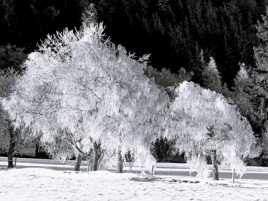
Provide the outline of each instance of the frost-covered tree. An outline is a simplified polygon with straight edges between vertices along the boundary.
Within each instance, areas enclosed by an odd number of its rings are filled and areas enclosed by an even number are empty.
[[[258,144],[262,146],[264,151],[263,153],[262,156],[266,155],[265,147],[264,143],[266,130],[265,125],[267,124],[268,114],[268,41],[267,43],[268,36],[267,32],[268,28],[268,9],[265,15],[262,16],[262,21],[258,22],[257,29],[257,36],[259,40],[259,45],[254,48],[254,52],[256,63],[256,68],[249,68],[241,63],[240,70],[237,75],[235,80],[235,84],[234,91],[230,96],[239,107],[241,113],[247,117],[251,124],[255,133],[255,135],[258,141]]]
[[[88,25],[90,25],[90,23],[97,23],[98,15],[97,16],[97,11],[94,4],[92,3],[87,2],[87,5],[83,5],[85,6],[83,11],[82,14],[82,23],[84,23]]]
[[[258,69],[264,71],[268,71],[268,44],[267,40],[268,38],[267,32],[268,24],[268,7],[266,10],[266,14],[264,15],[262,15],[262,21],[259,21],[257,27],[257,36],[259,40],[259,46],[255,47],[254,50],[256,60]]]
[[[230,105],[222,95],[210,90],[201,88],[200,86],[190,82],[184,82],[175,89],[175,98],[171,103],[168,109],[169,114],[166,118],[165,125],[166,130],[165,135],[178,137],[177,143],[180,150],[185,152],[189,160],[200,161],[204,163],[205,157],[210,151],[215,173],[215,179],[217,179],[217,161],[227,165],[233,169],[236,169],[239,174],[242,175],[244,171],[243,158],[249,155],[254,143],[254,136],[250,125],[246,119],[242,116],[234,105]],[[201,165],[198,170],[200,173]]]
[[[222,87],[221,78],[218,70],[217,67],[216,63],[213,57],[210,57],[208,64],[206,64],[202,73],[202,75],[203,85],[207,88],[215,91],[219,93],[220,92],[222,91]]]
[[[259,46],[254,48],[254,52],[256,60],[257,65],[257,69],[254,72],[254,81],[257,86],[259,90],[257,91],[263,95],[263,99],[262,101],[264,105],[268,98],[268,44],[267,40],[268,36],[267,37],[268,19],[268,7],[266,10],[266,15],[262,16],[262,18],[263,22],[259,22],[257,28],[257,35],[260,41],[260,45]],[[266,112],[266,116],[267,118],[267,105],[266,107],[266,111],[263,107],[263,113],[265,113]]]
[[[16,89],[9,99],[3,100],[5,107],[17,126],[22,124],[32,129],[33,133],[38,134],[42,133],[41,141],[45,143],[55,139],[60,134],[59,129],[66,130],[73,148],[80,153],[89,152],[92,147],[91,139],[96,142],[100,141],[102,145],[107,151],[116,149],[120,160],[123,158],[121,153],[130,146],[145,145],[150,143],[153,135],[157,130],[157,114],[168,100],[166,94],[156,86],[154,82],[144,75],[145,65],[138,62],[132,58],[133,56],[128,54],[123,47],[114,45],[103,37],[103,24],[97,25],[92,23],[83,25],[79,31],[71,31],[67,30],[48,37],[41,45],[38,50],[30,54],[24,65],[26,70],[24,74],[16,83]]]
[[[58,135],[52,136],[54,137],[50,140],[44,141],[42,145],[42,148],[54,158],[58,159],[59,160],[66,160],[71,158],[75,156],[77,157],[77,153],[76,153],[66,132],[67,131],[61,130],[59,128],[58,133],[59,131]],[[42,134],[39,135],[42,136]]]
[[[268,124],[268,67],[268,44],[267,40],[268,38],[267,34],[268,22],[268,7],[266,10],[266,14],[262,16],[262,22],[259,22],[257,26],[257,36],[260,42],[258,46],[254,48],[254,52],[256,63],[257,68],[253,70],[252,75],[254,86],[252,90],[252,95],[254,98],[255,105],[258,107],[255,110],[257,114],[259,124],[260,132],[261,139],[265,142],[266,134],[267,130],[266,126],[264,126]],[[264,142],[263,146],[263,154],[267,160],[268,151],[266,147]]]
[[[251,69],[243,64],[240,64],[240,69],[235,79],[235,84],[233,90],[229,91],[227,97],[231,98],[231,100],[237,104],[242,115],[246,117],[249,121],[252,126],[257,143],[258,153],[257,151],[254,157],[258,157],[261,153],[261,149],[266,148],[263,144],[265,135],[264,134],[266,130],[265,127],[265,123],[267,119],[267,110],[264,108],[267,108],[267,99],[265,89],[262,84],[258,80],[259,75],[262,76],[263,72],[259,72],[258,68],[253,68],[255,69],[249,70]]]
[[[253,108],[252,101],[251,103],[250,89],[253,84],[252,79],[250,76],[246,67],[244,64],[240,64],[240,70],[239,70],[235,79],[234,85],[234,89],[231,94],[230,96],[239,107],[240,111],[244,116],[248,117],[254,113]]]
[[[14,128],[13,124],[12,126],[12,121],[9,116],[7,112],[4,108],[2,104],[0,104],[0,131],[1,129],[0,135],[8,135],[9,140],[8,149],[8,168],[13,168],[13,157],[18,139],[19,139],[19,130]],[[1,100],[10,96],[14,90],[15,82],[18,76],[13,70],[9,70],[5,72],[0,72],[0,96]]]

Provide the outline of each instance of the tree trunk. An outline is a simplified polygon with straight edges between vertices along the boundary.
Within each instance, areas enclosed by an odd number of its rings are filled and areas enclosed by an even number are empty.
[[[95,142],[93,146],[94,146],[93,155],[94,153],[93,158],[93,171],[97,171],[98,169],[98,164],[99,166],[98,162],[99,160],[98,155],[98,151],[99,151],[97,146]]]
[[[99,141],[95,141],[93,144],[93,155],[94,153],[93,158],[93,171],[97,171],[100,167],[100,165],[103,159],[104,153],[104,151],[101,145],[101,142]]]
[[[82,161],[82,156],[80,153],[77,155],[76,162],[74,169],[76,171],[80,171],[80,169]]]
[[[118,160],[117,169],[118,173],[123,173],[123,159],[121,147],[119,147],[118,150]]]
[[[236,182],[235,181],[235,169],[233,167],[232,172],[232,183]]]
[[[13,160],[13,156],[15,151],[16,143],[16,134],[12,125],[10,124],[12,123],[10,123],[8,131],[9,131],[9,138],[10,136],[9,143],[8,158],[8,168],[14,168]]]
[[[212,150],[211,153],[211,157],[213,172],[213,179],[215,180],[219,180],[219,176],[218,167],[217,161],[216,150]]]
[[[155,174],[155,165],[152,165],[151,175],[154,176]]]
[[[91,162],[89,158],[88,160],[87,171],[89,172],[91,170],[90,167]]]

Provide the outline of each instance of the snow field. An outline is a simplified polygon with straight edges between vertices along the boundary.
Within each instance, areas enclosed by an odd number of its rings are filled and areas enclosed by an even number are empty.
[[[240,180],[233,184],[228,180],[221,180],[217,182],[211,181],[198,181],[194,178],[176,177],[158,177],[151,181],[143,181],[143,179],[135,174],[119,174],[106,171],[88,172],[90,173],[82,172],[78,173],[70,171],[58,171],[41,168],[21,168],[23,169],[5,170],[0,170],[0,201],[83,201],[153,201],[151,200],[160,201],[186,201],[190,200],[209,201],[268,201],[268,181],[246,180]]]

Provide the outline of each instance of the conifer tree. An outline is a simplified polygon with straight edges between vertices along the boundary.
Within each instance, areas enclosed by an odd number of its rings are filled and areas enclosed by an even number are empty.
[[[261,126],[261,136],[264,140],[265,134],[267,131],[265,125],[267,125],[268,117],[268,7],[266,10],[266,15],[262,15],[262,22],[259,22],[257,28],[257,35],[260,42],[259,46],[255,47],[254,50],[256,60],[256,64],[257,68],[253,70],[252,75],[254,86],[252,94],[258,99],[254,101],[257,103],[257,109],[259,119]]]
[[[206,65],[202,73],[202,78],[204,87],[212,90],[219,93],[220,91],[221,93],[222,89],[221,78],[218,70],[217,67],[216,63],[213,57],[210,57],[209,63]]]
[[[268,113],[268,33],[268,9],[265,15],[262,16],[262,21],[259,21],[257,27],[257,36],[259,40],[259,45],[254,48],[254,52],[256,63],[256,68],[250,68],[244,64],[240,64],[240,69],[235,79],[235,83],[234,90],[230,96],[239,107],[241,113],[247,117],[251,124],[255,133],[255,137],[264,151],[265,147],[263,143],[264,143],[265,139],[266,128]]]
[[[253,85],[252,80],[245,65],[244,63],[240,64],[240,69],[237,74],[235,80],[234,85],[235,83],[233,91],[229,94],[231,97],[239,107],[240,111],[242,114],[250,119],[253,119],[250,117],[253,113],[253,107],[251,98],[250,93],[250,87]]]

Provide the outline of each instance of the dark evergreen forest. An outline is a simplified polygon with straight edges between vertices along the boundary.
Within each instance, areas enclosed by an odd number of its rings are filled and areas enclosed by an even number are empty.
[[[25,59],[24,53],[32,51],[40,41],[49,33],[61,30],[66,27],[70,28],[79,27],[81,23],[81,14],[86,6],[90,3],[94,3],[98,21],[103,21],[106,27],[106,33],[114,43],[124,45],[129,51],[138,55],[151,54],[150,64],[157,68],[168,68],[176,73],[182,66],[188,71],[194,71],[194,80],[202,85],[202,75],[203,67],[200,61],[200,51],[203,50],[206,60],[210,56],[214,57],[224,82],[231,86],[239,68],[239,63],[243,62],[250,66],[254,67],[253,46],[258,44],[256,33],[256,24],[260,17],[265,11],[266,0],[147,0],[50,0],[45,1],[37,0],[0,0],[0,22],[1,26],[0,39],[0,56],[1,60],[0,64],[2,69],[11,66],[16,66]]]
[[[195,73],[194,80],[202,85],[201,67],[199,55],[202,48],[207,56],[213,56],[216,61],[224,82],[231,84],[239,68],[237,63],[244,62],[248,65],[254,66],[253,47],[257,42],[255,25],[260,16],[265,10],[265,1],[245,0],[160,0],[131,0],[127,1],[121,0],[104,0],[100,1],[95,1],[98,11],[100,20],[104,22],[107,27],[107,33],[115,42],[120,43],[131,51],[138,54],[151,53],[151,62],[154,67],[160,68],[165,67],[177,72],[181,66]]]

